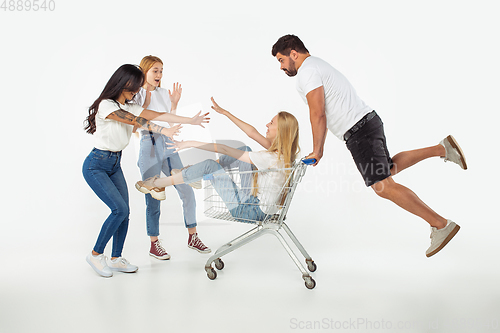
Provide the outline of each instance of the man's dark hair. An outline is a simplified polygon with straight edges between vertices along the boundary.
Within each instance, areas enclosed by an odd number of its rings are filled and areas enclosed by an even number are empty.
[[[302,42],[297,36],[289,34],[281,37],[272,47],[272,52],[273,58],[279,53],[285,56],[289,56],[291,51],[294,50],[299,53],[309,53],[309,52]]]

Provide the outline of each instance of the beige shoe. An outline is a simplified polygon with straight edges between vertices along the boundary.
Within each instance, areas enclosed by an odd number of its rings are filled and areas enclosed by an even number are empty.
[[[440,229],[434,228],[436,227],[431,227],[431,236],[430,234],[431,242],[431,246],[427,249],[426,254],[427,257],[431,257],[438,252],[447,245],[447,244],[456,234],[461,227],[454,222],[449,219],[446,227]]]
[[[187,184],[196,189],[201,189],[202,187],[202,181],[200,180]],[[185,169],[189,167],[190,166],[187,166],[181,169],[172,169],[171,172],[172,175],[180,173]]]
[[[136,189],[145,194],[151,194],[152,197],[157,200],[165,200],[166,198],[165,192],[165,188],[159,188],[154,186],[154,181],[159,178],[158,176],[154,176],[147,179],[143,181],[138,181],[135,185]]]
[[[444,158],[445,162],[450,161],[455,163],[459,165],[462,169],[467,170],[467,165],[464,154],[462,150],[453,136],[449,135],[439,143],[446,149],[446,154]]]

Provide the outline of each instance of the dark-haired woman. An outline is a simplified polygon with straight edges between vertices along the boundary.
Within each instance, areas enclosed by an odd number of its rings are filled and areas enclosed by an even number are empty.
[[[154,119],[164,121],[197,125],[208,122],[207,114],[202,115],[198,114],[191,118],[148,110],[130,102],[143,84],[144,76],[142,72],[137,66],[126,64],[117,69],[108,82],[99,97],[89,109],[89,115],[86,119],[85,131],[94,135],[95,145],[83,164],[83,174],[86,181],[99,198],[110,208],[111,212],[103,224],[95,245],[91,253],[87,256],[86,260],[97,273],[104,277],[112,277],[113,271],[128,272],[136,272],[138,267],[129,263],[122,255],[122,251],[128,228],[129,214],[129,202],[127,185],[120,164],[122,150],[128,145],[134,128],[140,128],[165,135],[171,138],[179,132],[181,126],[177,125],[167,129],[149,121]],[[113,244],[110,263],[103,254],[106,245],[113,236]],[[154,193],[161,195],[160,189],[154,189]]]

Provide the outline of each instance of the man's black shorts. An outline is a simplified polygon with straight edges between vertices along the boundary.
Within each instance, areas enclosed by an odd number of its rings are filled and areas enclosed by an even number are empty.
[[[351,134],[346,142],[346,145],[352,156],[359,171],[363,177],[367,188],[380,181],[385,179],[391,175],[390,169],[392,168],[393,162],[387,148],[383,125],[381,118],[376,114],[355,132]]]

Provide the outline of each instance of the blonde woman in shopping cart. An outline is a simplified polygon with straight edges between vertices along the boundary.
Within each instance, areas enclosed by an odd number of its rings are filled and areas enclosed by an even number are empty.
[[[198,181],[205,175],[216,174],[211,181],[215,189],[226,205],[233,217],[256,221],[264,220],[267,215],[275,213],[278,209],[276,204],[280,201],[281,189],[285,184],[288,171],[263,173],[259,174],[250,172],[246,180],[242,177],[240,188],[235,184],[229,175],[224,175],[224,168],[230,167],[238,167],[240,171],[256,169],[260,170],[290,168],[295,160],[299,151],[299,128],[297,119],[290,113],[281,110],[266,126],[267,130],[265,135],[260,134],[254,127],[237,118],[228,111],[220,107],[212,97],[213,104],[212,109],[221,114],[226,116],[251,138],[261,145],[265,150],[255,152],[249,151],[248,146],[237,149],[221,144],[192,141],[175,142],[171,145],[177,149],[177,151],[188,148],[197,148],[222,154],[218,161],[206,160],[183,170],[173,176],[160,178],[154,177],[136,183],[136,188],[143,193],[149,193],[156,187],[165,187],[185,183],[189,184]],[[265,185],[266,191],[258,190]],[[244,186],[245,182],[251,186]]]

